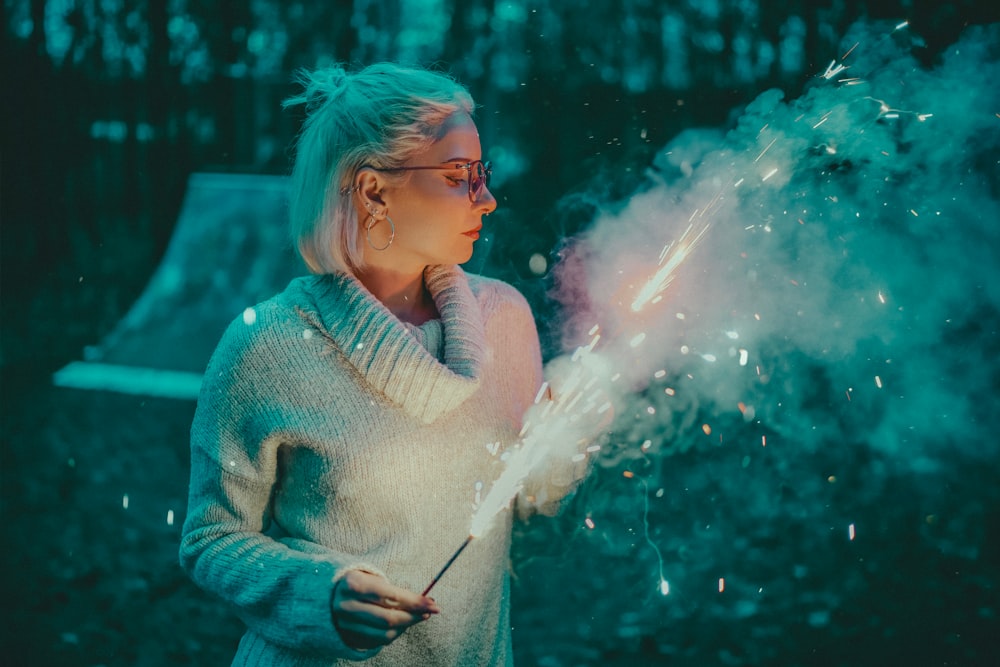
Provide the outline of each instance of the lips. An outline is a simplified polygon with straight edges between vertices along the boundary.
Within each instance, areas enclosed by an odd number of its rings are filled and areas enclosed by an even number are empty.
[[[463,233],[464,235],[473,239],[473,240],[477,240],[480,235],[481,226]]]

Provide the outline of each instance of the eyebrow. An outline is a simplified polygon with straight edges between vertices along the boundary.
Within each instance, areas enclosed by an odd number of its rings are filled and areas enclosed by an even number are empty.
[[[447,160],[442,161],[442,164],[453,163],[451,162],[469,163],[475,161],[470,158],[459,156],[458,157],[454,157],[446,159]]]

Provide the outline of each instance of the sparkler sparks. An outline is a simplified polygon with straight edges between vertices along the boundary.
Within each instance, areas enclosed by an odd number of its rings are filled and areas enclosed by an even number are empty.
[[[661,254],[660,267],[641,289],[631,305],[631,309],[634,313],[640,311],[669,286],[675,276],[676,270],[689,255],[693,249],[702,238],[709,228],[708,224],[696,230],[692,223],[685,231],[677,241],[665,247]]]
[[[659,588],[661,595],[665,596],[669,594],[669,584],[665,578],[664,573],[664,561],[662,553],[659,547],[652,539],[650,534],[649,519],[649,492],[646,480],[642,480],[644,504],[644,512],[643,516],[644,534],[646,542],[650,545],[657,557],[658,562]],[[662,493],[658,492],[656,497],[662,497]]]
[[[588,455],[600,450],[599,445],[588,445],[580,452],[581,446],[593,438],[596,425],[611,406],[600,385],[604,368],[593,350],[600,338],[599,327],[591,328],[592,339],[588,344],[577,348],[562,368],[556,392],[548,382],[542,384],[535,396],[534,404],[528,412],[519,436],[521,440],[506,452],[505,467],[488,492],[476,506],[471,522],[468,536],[424,591],[425,596],[472,540],[485,534],[491,527],[496,516],[508,508],[515,497],[521,492],[528,477],[543,461],[554,461],[563,465],[582,463]]]
[[[832,60],[827,67],[825,71],[821,76],[823,78],[829,80],[841,72],[847,69],[847,66],[837,63],[836,60]]]

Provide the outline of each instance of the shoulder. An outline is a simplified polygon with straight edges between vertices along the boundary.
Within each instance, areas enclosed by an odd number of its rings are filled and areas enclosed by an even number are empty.
[[[230,368],[252,366],[256,369],[275,363],[289,347],[289,343],[296,339],[307,339],[311,336],[306,332],[310,329],[301,316],[302,308],[308,305],[303,299],[310,277],[294,279],[284,291],[266,300],[246,308],[234,317],[223,334],[209,364],[210,369]]]
[[[529,303],[522,293],[513,286],[501,280],[470,274],[469,279],[470,288],[480,306],[483,316],[483,322],[488,338],[497,346],[522,352],[526,350],[537,350],[539,344],[537,324]]]
[[[488,314],[497,310],[512,309],[530,314],[531,310],[529,303],[520,291],[513,286],[501,280],[473,274],[467,274],[471,291],[479,303],[484,313]]]

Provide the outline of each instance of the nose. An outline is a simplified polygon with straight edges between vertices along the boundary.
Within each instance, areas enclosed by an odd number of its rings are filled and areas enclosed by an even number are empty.
[[[482,191],[476,201],[474,206],[484,215],[488,215],[495,211],[498,205],[498,202],[488,187],[484,186]]]

